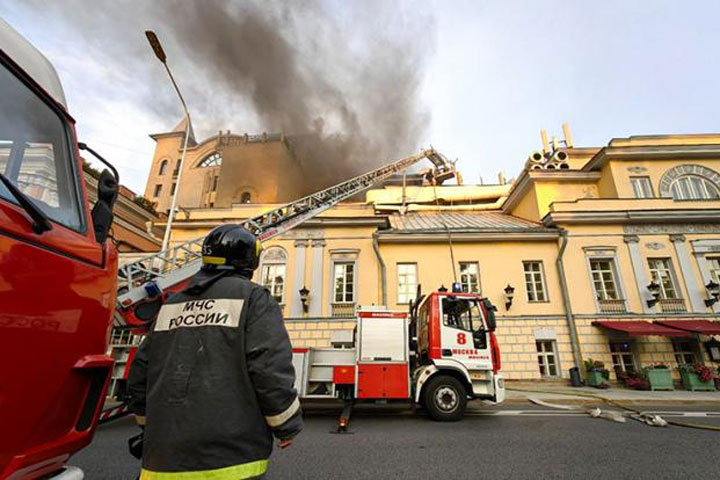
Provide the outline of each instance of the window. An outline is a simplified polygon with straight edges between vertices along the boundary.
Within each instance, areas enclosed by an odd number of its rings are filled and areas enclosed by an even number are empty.
[[[162,186],[161,184],[157,184],[158,185],[155,185],[153,197],[159,197],[162,191]]]
[[[554,377],[559,376],[559,370],[557,364],[557,356],[555,342],[551,340],[536,340],[536,346],[539,371],[542,376],[549,376]]]
[[[720,257],[711,257],[707,258],[710,275],[715,282],[720,284]]]
[[[634,355],[632,345],[630,342],[611,342],[609,343],[613,367],[616,375],[623,373],[635,373],[636,371]]]
[[[286,264],[268,264],[263,266],[261,274],[262,286],[268,289],[275,300],[280,304],[284,304],[284,286],[286,271]]]
[[[340,262],[334,264],[334,303],[354,303],[354,286],[355,266],[354,262]]]
[[[170,194],[171,196],[175,194],[176,187],[176,183],[172,183],[171,188]]]
[[[0,99],[0,171],[21,191],[32,199],[37,207],[51,219],[72,229],[80,230],[84,224],[79,199],[78,175],[74,168],[75,159],[69,146],[67,126],[57,113],[4,67],[0,67],[0,89],[3,93]],[[0,197],[17,205],[17,199],[0,182]]]
[[[626,305],[619,288],[617,280],[618,276],[614,258],[590,258],[589,263],[592,281],[598,308],[601,313],[622,313],[626,312]]]
[[[158,175],[164,175],[167,169],[168,161],[166,160],[162,160],[159,167]]]
[[[261,260],[260,283],[266,288],[279,304],[284,304],[284,291],[286,272],[287,256],[284,250],[278,247],[271,247],[263,253]]]
[[[246,191],[242,193],[241,198],[241,203],[246,204],[252,203],[251,202],[251,193]]]
[[[397,277],[398,283],[397,304],[406,304],[415,298],[417,291],[417,264],[413,263],[399,263],[397,266]]]
[[[527,261],[523,263],[527,295],[528,302],[545,302],[547,299],[543,265],[541,261]]]
[[[597,300],[601,301],[608,300],[619,300],[620,296],[617,288],[615,266],[613,259],[590,259],[590,267],[593,284]]]
[[[673,347],[676,363],[679,365],[684,365],[686,364],[691,365],[697,363],[696,347],[693,341],[683,341],[675,340],[673,343]]]
[[[480,293],[479,267],[477,262],[460,262],[459,268],[460,272],[460,280],[463,292],[472,293]]]
[[[215,175],[217,176],[214,176],[212,182],[212,186],[211,191],[213,192],[217,191],[219,176]]]
[[[652,281],[660,285],[660,299],[679,299],[671,268],[670,259],[665,258],[648,259]]]
[[[209,167],[217,167],[222,165],[222,157],[219,152],[215,152],[205,157],[199,164],[198,167],[202,168]]]
[[[672,196],[675,200],[699,200],[716,199],[720,198],[720,188],[707,178],[697,175],[686,175],[678,178],[671,184],[670,189]]]
[[[176,162],[175,168],[174,168],[173,172],[173,176],[176,177],[178,176],[180,171],[181,165],[181,161],[179,158]]]
[[[649,177],[643,176],[638,177],[630,177],[631,184],[634,192],[635,198],[653,198],[654,196],[651,182]]]

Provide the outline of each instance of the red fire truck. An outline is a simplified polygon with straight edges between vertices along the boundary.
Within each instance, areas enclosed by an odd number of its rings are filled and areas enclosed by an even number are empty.
[[[0,212],[0,431],[0,478],[19,479],[46,478],[81,479],[83,472],[65,465],[70,456],[91,442],[113,362],[106,352],[117,291],[117,251],[107,239],[112,219],[112,207],[117,195],[117,175],[105,170],[99,179],[99,200],[91,211],[88,205],[79,152],[74,129],[74,121],[67,111],[63,90],[55,71],[46,58],[0,18]]]
[[[352,331],[339,331],[331,340],[331,348],[294,349],[293,360],[296,372],[296,388],[303,399],[340,398],[348,401],[348,406],[357,401],[409,401],[423,406],[434,420],[455,421],[463,417],[468,399],[481,399],[500,404],[505,396],[504,382],[500,372],[501,360],[495,333],[494,308],[489,301],[474,294],[452,292],[442,289],[424,297],[418,293],[418,300],[411,306],[410,313],[389,311],[381,307],[358,308],[356,328]],[[341,431],[348,426],[350,408],[339,419]]]

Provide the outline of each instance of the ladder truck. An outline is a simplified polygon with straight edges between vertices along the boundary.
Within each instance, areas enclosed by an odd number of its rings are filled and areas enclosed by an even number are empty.
[[[504,384],[500,369],[500,354],[495,335],[494,306],[486,299],[459,291],[459,285],[455,285],[452,292],[438,291],[421,298],[420,293],[410,312],[391,312],[378,307],[359,308],[355,331],[340,332],[330,348],[295,349],[293,355],[296,374],[296,387],[301,397],[308,399],[335,398],[345,400],[348,404],[340,420],[341,430],[346,428],[352,403],[356,401],[404,401],[425,406],[433,419],[440,420],[457,420],[462,417],[468,399],[478,398],[499,404],[504,398]],[[120,268],[116,320],[118,327],[140,331],[149,326],[157,315],[167,293],[180,290],[201,266],[202,237],[176,246]],[[339,203],[369,188],[374,184],[425,159],[432,161],[433,169],[426,177],[438,183],[456,175],[455,166],[432,148],[384,166],[245,221],[243,225],[263,242],[283,233]],[[103,412],[103,421],[126,413],[125,405]]]

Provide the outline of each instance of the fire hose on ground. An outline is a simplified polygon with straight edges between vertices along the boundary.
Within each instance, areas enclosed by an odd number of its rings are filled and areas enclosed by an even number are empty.
[[[542,393],[575,397],[581,397],[599,400],[607,404],[632,413],[632,418],[652,426],[663,426],[670,425],[682,427],[714,431],[720,431],[720,426],[666,420],[656,415],[648,415],[647,413],[612,399],[607,398],[600,395],[584,392],[574,392],[572,393],[538,389],[507,388],[508,391],[513,391],[525,393]],[[556,405],[528,397],[529,400],[540,405],[556,408],[569,410],[577,408],[563,405]],[[610,415],[605,415],[598,409],[592,409],[586,413],[594,417],[600,417],[618,421]]]

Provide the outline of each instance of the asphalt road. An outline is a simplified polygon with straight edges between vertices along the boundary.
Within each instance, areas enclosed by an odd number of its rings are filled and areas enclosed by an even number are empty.
[[[351,422],[349,434],[330,434],[335,426],[335,417],[318,411],[306,413],[306,428],[292,447],[274,453],[267,479],[513,479],[662,479],[719,478],[720,433],[679,427],[658,428],[645,426],[633,420],[622,424],[581,414],[514,404],[500,409],[481,410],[457,423],[436,423],[421,414],[411,414],[404,410],[357,411]],[[130,418],[125,418],[100,427],[93,444],[75,457],[71,463],[82,468],[88,479],[135,479],[139,463],[127,453],[126,439],[137,431]],[[682,408],[654,406],[648,410],[669,412],[667,419],[720,426],[720,408],[698,407],[683,417]]]

